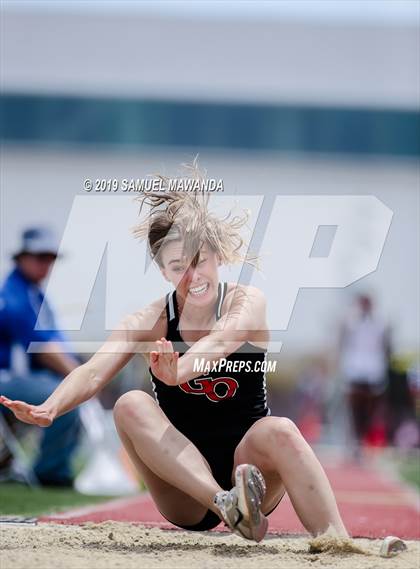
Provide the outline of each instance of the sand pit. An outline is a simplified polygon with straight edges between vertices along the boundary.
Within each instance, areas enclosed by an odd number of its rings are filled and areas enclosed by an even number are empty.
[[[254,544],[228,533],[207,532],[203,533],[164,530],[156,528],[149,529],[128,523],[107,522],[98,524],[89,523],[82,526],[72,525],[40,524],[36,526],[2,525],[0,531],[0,569],[27,569],[35,567],[46,569],[103,569],[120,567],[126,569],[158,568],[163,569],[209,569],[266,568],[299,569],[309,567],[318,567],[336,569],[369,569],[378,568],[419,569],[420,542],[407,541],[408,550],[391,559],[384,559],[378,556],[381,540],[354,539],[356,548],[361,548],[365,553],[357,553],[345,547],[319,553],[310,553],[309,539],[274,536],[270,535],[260,544]]]

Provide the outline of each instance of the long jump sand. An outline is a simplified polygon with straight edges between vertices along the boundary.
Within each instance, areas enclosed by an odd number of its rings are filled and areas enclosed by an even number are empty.
[[[145,528],[134,524],[118,522],[106,522],[98,524],[90,523],[83,525],[40,524],[36,526],[23,526],[3,525],[0,529],[0,569],[27,569],[35,567],[46,569],[106,569],[110,568],[139,569],[159,568],[164,569],[231,569],[264,568],[299,569],[304,568],[343,569],[420,569],[420,542],[407,541],[408,550],[391,559],[384,559],[379,556],[380,540],[357,539],[353,542],[356,547],[349,547],[345,544],[335,550],[311,553],[309,538],[301,537],[284,537],[269,535],[260,545],[248,542],[237,536],[228,533],[208,532],[201,533],[163,530],[158,528]],[[325,550],[332,543],[328,537],[324,543]],[[365,553],[356,553],[360,547]]]

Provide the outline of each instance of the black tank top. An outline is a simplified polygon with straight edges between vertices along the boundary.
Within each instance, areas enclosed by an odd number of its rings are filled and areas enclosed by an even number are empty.
[[[232,370],[234,369],[234,362],[245,361],[251,371],[228,371],[224,368],[219,372],[210,371],[179,386],[168,386],[153,375],[150,369],[153,390],[156,400],[173,425],[193,441],[212,436],[241,433],[260,418],[270,414],[266,397],[266,380],[264,371],[254,371],[255,362],[259,362],[256,367],[260,370],[266,359],[266,351],[247,342],[226,358],[227,362],[232,362]],[[166,312],[168,324],[167,339],[176,342],[180,357],[188,351],[189,347],[182,338],[179,329],[179,317],[176,292],[167,294]],[[221,309],[227,290],[227,283],[219,283],[216,307],[216,319],[221,318]]]

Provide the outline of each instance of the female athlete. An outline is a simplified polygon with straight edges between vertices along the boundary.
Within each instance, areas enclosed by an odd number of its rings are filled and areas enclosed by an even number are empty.
[[[257,288],[218,281],[218,266],[244,259],[241,253],[243,243],[238,230],[244,221],[236,217],[219,219],[207,210],[206,202],[193,193],[149,194],[144,200],[151,206],[149,215],[136,231],[138,236],[147,237],[150,253],[164,277],[173,287],[173,292],[124,319],[120,327],[91,359],[70,373],[42,405],[36,406],[2,397],[0,401],[22,421],[47,427],[58,417],[95,395],[117,374],[136,352],[142,351],[149,363],[155,399],[139,389],[121,395],[115,405],[114,416],[119,436],[163,516],[173,524],[189,530],[208,530],[218,525],[221,519],[236,533],[247,539],[261,541],[267,530],[267,517],[287,492],[302,523],[311,534],[318,535],[331,526],[339,536],[347,536],[331,487],[321,465],[293,422],[287,418],[271,416],[266,401],[265,377],[262,371],[269,339],[264,294]]]

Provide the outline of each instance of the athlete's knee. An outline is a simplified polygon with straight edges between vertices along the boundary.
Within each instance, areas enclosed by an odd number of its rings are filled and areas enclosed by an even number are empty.
[[[138,390],[134,390],[125,393],[121,396],[119,398],[115,404],[113,411],[114,419],[117,424],[121,424],[125,421],[134,418],[138,421],[145,416],[144,410],[148,407],[153,406],[155,403],[152,397],[143,391]]]
[[[255,450],[261,453],[267,452],[271,453],[274,448],[294,447],[302,439],[302,435],[293,421],[285,417],[267,417],[256,424],[250,430],[246,436],[246,444]]]
[[[295,448],[301,444],[304,439],[298,428],[293,421],[285,417],[273,417],[269,427],[268,439],[275,444],[277,448]]]

